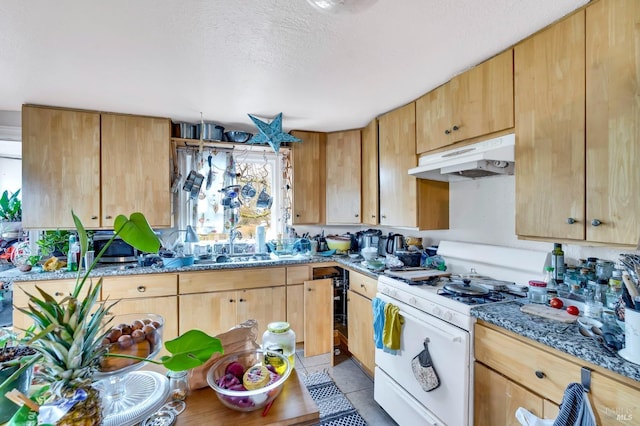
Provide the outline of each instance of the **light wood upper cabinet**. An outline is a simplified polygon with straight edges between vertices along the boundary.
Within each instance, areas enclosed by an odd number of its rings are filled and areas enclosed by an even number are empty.
[[[340,132],[327,133],[326,139],[326,151],[329,157],[326,163],[326,224],[359,224],[361,220],[361,135],[360,129]]]
[[[102,177],[102,225],[111,226],[115,217],[119,214],[129,214],[133,212],[142,212],[150,224],[160,227],[168,227],[172,226],[171,215],[170,148],[170,123],[169,119],[115,114],[102,114],[102,153],[101,157]]]
[[[48,229],[65,228],[75,228],[71,213],[72,209],[86,227],[100,226],[100,113],[79,111],[24,105],[22,109],[22,195],[23,211],[22,224],[25,229],[42,228]]]
[[[325,222],[325,154],[326,134],[322,133],[301,131],[291,131],[292,135],[301,139],[303,143],[295,143],[292,147],[293,187],[293,213],[292,221],[293,225],[304,224],[319,224]]]
[[[363,129],[361,134],[362,140],[362,180],[361,184],[362,206],[362,224],[377,225],[379,222],[379,182],[378,175],[379,171],[378,158],[378,120],[374,119]]]
[[[515,150],[516,170],[516,233],[521,236],[530,236],[560,239],[584,239],[585,161],[584,131],[585,127],[584,52],[585,29],[584,12],[581,11],[552,26],[515,47],[515,72],[516,146]]]
[[[598,1],[586,9],[586,190],[587,195],[586,214],[586,240],[596,242],[627,244],[636,244],[640,237],[640,167],[640,52],[640,3],[636,0]]]
[[[461,141],[508,129],[514,126],[513,50],[510,49],[455,77],[447,83],[424,95],[416,101],[416,122],[417,127],[416,152],[421,153],[437,149]]]
[[[72,209],[87,228],[111,228],[116,215],[142,212],[153,227],[171,227],[170,156],[170,119],[104,113],[25,105],[22,112],[23,128],[23,227],[51,229],[60,228],[75,228],[71,214]]]
[[[394,226],[424,229],[448,229],[449,187],[448,182],[438,182],[418,179],[408,174],[408,170],[416,166],[417,158],[415,151],[415,103],[411,103],[379,117],[379,168],[380,190],[380,224],[386,226]]]

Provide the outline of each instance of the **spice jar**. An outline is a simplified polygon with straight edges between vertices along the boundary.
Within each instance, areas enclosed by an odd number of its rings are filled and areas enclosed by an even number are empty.
[[[189,384],[188,371],[168,371],[167,374],[168,380],[169,378],[170,399],[176,401],[181,401],[185,400],[189,392]]]
[[[268,324],[267,331],[263,334],[262,341],[262,347],[264,351],[271,352],[276,352],[282,354],[287,357],[292,368],[294,367],[295,353],[295,345],[296,339],[295,332],[290,328],[290,324],[287,322],[273,322]]]
[[[547,301],[547,285],[544,281],[529,280],[528,296],[529,300],[533,303],[545,304]]]

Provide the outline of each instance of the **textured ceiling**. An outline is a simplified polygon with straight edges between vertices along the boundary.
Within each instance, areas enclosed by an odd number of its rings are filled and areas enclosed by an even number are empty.
[[[23,103],[31,103],[170,117],[175,121],[199,121],[201,111],[205,120],[218,122],[230,129],[253,130],[247,112],[268,119],[283,111],[284,130],[297,129],[331,131],[362,127],[374,117],[406,103],[585,4],[588,0],[378,0],[371,8],[354,15],[328,15],[317,11],[304,0],[121,0],[99,1],[69,0],[0,0],[0,110],[18,111]]]

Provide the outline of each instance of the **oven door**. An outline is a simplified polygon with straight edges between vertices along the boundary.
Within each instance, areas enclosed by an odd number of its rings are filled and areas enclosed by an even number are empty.
[[[404,319],[401,335],[401,347],[395,356],[380,349],[375,350],[375,364],[385,375],[376,373],[375,380],[393,380],[398,387],[374,388],[374,399],[400,424],[409,424],[417,419],[414,415],[417,402],[425,411],[420,418],[434,418],[429,424],[440,425],[469,425],[470,338],[468,332],[380,293],[376,295],[386,303],[391,303],[399,307],[401,315]],[[425,338],[429,339],[428,348],[436,371],[440,381],[440,386],[428,392],[424,391],[414,376],[411,365],[411,360],[422,351]],[[403,399],[407,401],[404,405],[400,403]]]

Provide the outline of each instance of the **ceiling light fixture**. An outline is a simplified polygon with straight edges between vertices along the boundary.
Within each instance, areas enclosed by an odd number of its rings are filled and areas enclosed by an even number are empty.
[[[374,4],[378,0],[306,0],[315,8],[323,12],[335,14],[344,13],[357,13],[362,11]]]

